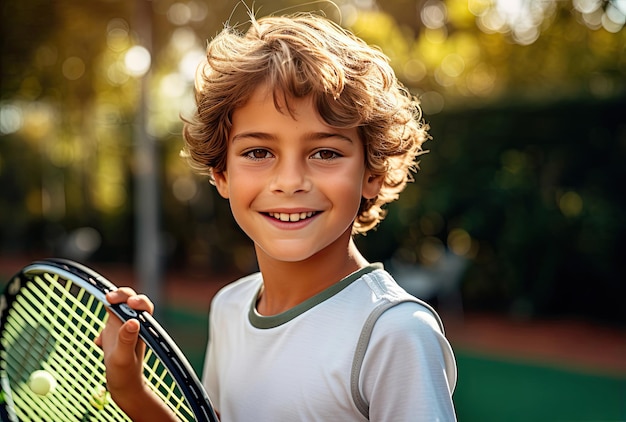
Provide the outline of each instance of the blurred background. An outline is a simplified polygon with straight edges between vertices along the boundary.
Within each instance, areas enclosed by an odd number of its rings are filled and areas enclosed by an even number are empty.
[[[459,361],[459,383],[455,396],[460,421],[626,421],[626,165],[626,0],[337,0],[333,2],[255,1],[256,16],[294,11],[320,11],[386,52],[399,78],[421,100],[431,136],[416,179],[389,209],[389,216],[376,231],[356,240],[369,260],[384,262],[406,288],[432,303],[442,314]],[[191,173],[179,155],[182,145],[180,116],[189,116],[193,107],[193,76],[208,40],[228,21],[245,31],[249,4],[228,0],[33,0],[1,2],[0,164],[0,282],[32,259],[61,255],[93,266],[117,284],[130,284],[147,293],[160,305],[160,316],[198,369],[202,364],[209,300],[218,287],[256,269],[253,247],[233,222],[227,205],[205,179]]]

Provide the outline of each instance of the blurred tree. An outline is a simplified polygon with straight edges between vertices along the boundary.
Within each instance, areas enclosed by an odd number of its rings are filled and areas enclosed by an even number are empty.
[[[521,98],[541,100],[559,97],[574,98],[581,95],[610,97],[624,92],[626,77],[626,32],[623,28],[626,17],[626,7],[622,1],[603,1],[545,2],[541,1],[515,2],[479,0],[429,0],[421,4],[422,8],[414,13],[405,13],[412,9],[400,1],[380,2],[381,12],[375,10],[361,11],[351,26],[360,35],[371,43],[379,45],[389,54],[398,75],[411,89],[422,96],[425,110],[431,114],[439,112],[445,107],[464,107],[469,103],[500,101],[505,98]],[[411,25],[406,25],[407,20],[416,21]],[[395,10],[404,10],[405,14],[398,14]]]
[[[293,0],[279,0],[250,4],[256,15],[318,9],[386,52],[400,79],[422,100],[425,117],[433,126],[432,154],[425,156],[423,170],[378,231],[361,240],[374,259],[385,259],[398,250],[407,259],[427,264],[441,247],[453,245],[476,261],[465,294],[476,303],[490,299],[522,308],[526,299],[542,310],[559,300],[556,293],[568,279],[583,282],[576,274],[599,275],[607,291],[616,292],[611,275],[624,271],[611,249],[623,243],[623,227],[615,216],[623,211],[623,199],[612,189],[609,174],[620,175],[619,157],[623,157],[623,124],[611,117],[607,122],[596,108],[614,117],[626,92],[626,9],[622,0],[525,1],[487,0],[344,0],[304,3]],[[1,3],[0,178],[0,252],[59,253],[73,230],[91,226],[100,233],[102,242],[93,259],[131,260],[133,248],[134,134],[140,81],[134,74],[139,40],[136,1],[107,0],[50,2],[36,0]],[[191,174],[178,155],[181,146],[179,114],[187,115],[193,107],[192,77],[207,42],[227,21],[245,30],[248,7],[239,1],[178,0],[152,0],[149,16],[153,27],[147,126],[158,147],[164,246],[171,265],[200,266],[248,271],[253,262],[251,247],[229,216],[227,205],[204,180]],[[585,168],[590,151],[596,159],[611,155],[605,166]],[[541,241],[548,228],[554,233],[550,243]],[[539,244],[542,260],[532,251]],[[569,271],[563,262],[575,260]]]

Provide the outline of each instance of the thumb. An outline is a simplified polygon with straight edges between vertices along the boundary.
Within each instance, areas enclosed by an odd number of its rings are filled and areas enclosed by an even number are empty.
[[[134,353],[137,343],[138,339],[138,335],[140,326],[138,321],[134,319],[131,319],[127,321],[120,327],[118,335],[118,346],[122,351],[130,353]]]

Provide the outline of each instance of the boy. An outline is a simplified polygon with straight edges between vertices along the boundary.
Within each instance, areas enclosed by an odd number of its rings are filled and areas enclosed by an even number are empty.
[[[453,354],[434,311],[402,290],[380,265],[370,264],[357,250],[352,236],[373,229],[384,217],[382,206],[396,199],[409,179],[427,135],[416,100],[399,84],[384,55],[332,22],[310,13],[281,17],[251,18],[251,28],[243,35],[228,27],[208,45],[207,61],[198,68],[196,87],[197,112],[184,126],[185,152],[193,169],[210,177],[221,196],[229,200],[235,221],[253,241],[260,271],[229,285],[216,295],[211,306],[210,333],[202,381],[223,421],[455,421],[452,393],[456,382],[456,368]],[[110,396],[135,420],[166,420],[166,409],[141,381],[142,343],[137,341],[137,323],[133,320],[121,325],[112,317],[97,342],[104,348]],[[125,301],[134,308],[153,311],[151,301],[127,288],[107,296],[112,303]]]

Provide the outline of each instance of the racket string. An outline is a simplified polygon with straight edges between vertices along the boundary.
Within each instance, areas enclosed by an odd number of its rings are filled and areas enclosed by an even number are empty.
[[[26,412],[20,416],[23,420],[65,420],[71,419],[81,420],[87,416],[89,420],[108,421],[126,421],[130,420],[112,403],[102,409],[93,408],[89,400],[94,392],[105,383],[102,352],[93,342],[98,331],[103,326],[101,321],[89,316],[91,311],[97,315],[104,311],[103,305],[86,308],[81,301],[83,295],[76,297],[72,296],[79,290],[71,289],[70,282],[49,276],[44,279],[35,276],[22,290],[14,305],[15,320],[23,320],[29,327],[36,327],[32,334],[31,345],[40,347],[22,347],[24,359],[34,362],[29,366],[22,364],[9,371],[20,380],[17,388],[13,387],[14,400],[22,400],[26,406],[18,406],[18,413]],[[23,378],[36,369],[45,369],[55,376],[58,383],[54,393],[40,397],[31,392]],[[13,340],[6,341],[5,348],[15,346],[24,327],[19,327],[12,330]],[[40,409],[46,415],[34,415],[30,409]],[[37,332],[47,333],[45,338],[38,337]],[[36,355],[31,352],[36,350],[43,351]],[[91,324],[97,328],[86,329]],[[60,415],[59,408],[64,412]]]
[[[102,350],[93,342],[104,326],[106,309],[102,301],[80,286],[55,274],[43,273],[42,276],[34,276],[22,289],[12,309],[15,318],[8,317],[2,340],[2,352],[14,347],[12,355],[18,355],[22,361],[3,355],[4,369],[12,380],[14,400],[21,400],[24,405],[18,406],[23,420],[67,420],[68,414],[60,415],[58,409],[64,409],[78,420],[88,417],[92,420],[107,421],[125,421],[129,420],[112,401],[100,409],[94,408],[93,399],[106,384]],[[181,420],[195,420],[193,412],[167,368],[148,347],[144,360],[144,376],[148,384]],[[59,383],[54,393],[42,398],[35,395],[27,386],[27,376],[37,369],[44,369],[55,375]],[[33,413],[36,408],[45,409],[47,419],[40,419]]]

